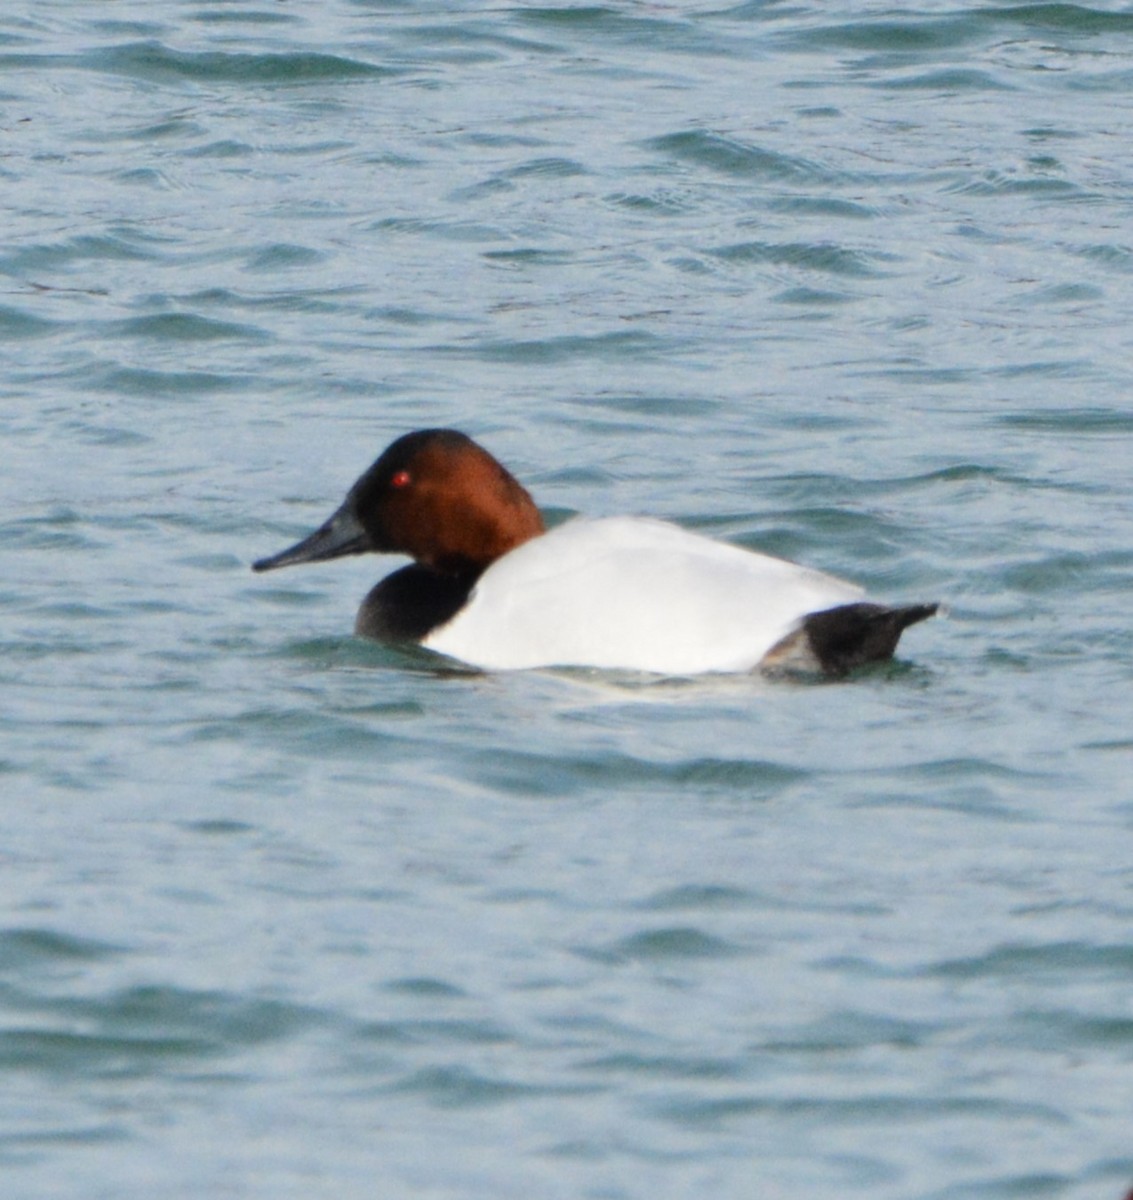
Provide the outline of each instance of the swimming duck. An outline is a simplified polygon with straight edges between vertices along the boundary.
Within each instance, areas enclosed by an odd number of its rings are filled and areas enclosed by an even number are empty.
[[[824,573],[706,537],[659,520],[632,517],[574,518],[548,532],[530,494],[491,454],[467,436],[452,429],[427,429],[399,437],[354,484],[340,508],[322,526],[291,548],[253,563],[256,572],[368,552],[406,554],[415,561],[383,578],[367,595],[356,618],[356,635],[392,642],[413,642],[476,667],[490,669],[578,666],[681,675],[763,669],[841,674],[863,663],[890,658],[904,629],[934,614],[936,603],[892,607],[866,602],[860,587]]]

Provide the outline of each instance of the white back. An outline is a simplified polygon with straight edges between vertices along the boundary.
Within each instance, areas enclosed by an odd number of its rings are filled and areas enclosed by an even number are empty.
[[[429,648],[485,669],[586,666],[681,675],[752,670],[778,641],[796,628],[807,614],[858,600],[863,589],[824,573],[704,537],[667,523],[645,518],[620,517],[594,520],[575,519],[518,547],[493,564],[480,579],[466,606],[449,622],[424,639]]]

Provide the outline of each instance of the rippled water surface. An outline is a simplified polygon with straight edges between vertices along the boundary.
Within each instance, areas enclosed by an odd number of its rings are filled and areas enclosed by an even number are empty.
[[[1133,575],[1133,13],[1119,4],[450,4],[11,1],[0,15],[0,343],[2,347],[0,1009],[0,1157],[6,1198],[382,1197],[1120,1199],[1133,1182],[1133,825],[1130,592]],[[947,601],[950,617],[911,629],[894,666],[825,686],[738,678],[666,680],[561,672],[474,675],[351,638],[352,611],[383,565],[360,559],[257,578],[247,568],[328,516],[355,475],[399,432],[435,423],[465,428],[507,461],[551,514],[648,512],[857,579],[882,598]]]

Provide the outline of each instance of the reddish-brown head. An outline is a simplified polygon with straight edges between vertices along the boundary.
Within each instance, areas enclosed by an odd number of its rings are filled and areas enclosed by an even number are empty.
[[[437,429],[408,434],[394,442],[352,488],[348,499],[377,551],[404,553],[430,568],[446,573],[479,572],[514,547],[543,531],[542,519],[529,494],[495,458],[466,435],[453,430]]]
[[[257,570],[369,551],[406,554],[433,570],[452,575],[477,574],[514,547],[543,531],[542,519],[529,494],[497,460],[467,436],[454,430],[434,429],[407,434],[393,443],[352,487],[343,505],[319,530],[290,550],[255,564]]]

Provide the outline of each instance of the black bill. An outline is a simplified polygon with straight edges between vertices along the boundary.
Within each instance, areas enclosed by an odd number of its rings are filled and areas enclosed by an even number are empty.
[[[292,565],[329,560],[340,557],[363,553],[374,549],[369,536],[355,514],[344,506],[337,511],[324,525],[293,546],[275,555],[258,560],[251,565],[257,573]]]

